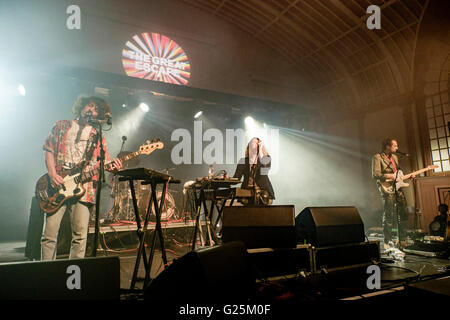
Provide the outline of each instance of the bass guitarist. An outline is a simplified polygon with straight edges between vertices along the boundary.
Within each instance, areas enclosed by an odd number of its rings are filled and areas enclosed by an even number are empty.
[[[382,198],[384,206],[384,211],[382,220],[382,224],[384,236],[384,245],[385,249],[390,248],[388,244],[392,239],[392,229],[393,225],[397,225],[394,221],[398,222],[398,235],[400,247],[405,246],[405,227],[407,216],[406,200],[403,191],[400,189],[395,192],[388,191],[385,187],[387,181],[392,181],[392,185],[396,179],[398,170],[400,170],[398,158],[395,153],[398,151],[398,143],[396,139],[388,138],[382,142],[382,152],[375,154],[372,159],[372,175],[376,182]],[[416,176],[412,175],[413,179]]]
[[[109,104],[103,99],[92,96],[78,98],[74,105],[72,110],[77,119],[73,120],[61,120],[56,123],[44,143],[45,159],[51,186],[55,187],[64,184],[64,179],[57,173],[63,170],[72,169],[84,161],[87,161],[83,171],[88,171],[99,166],[100,146],[96,129],[89,124],[90,120],[105,120],[111,113]],[[46,213],[45,224],[41,241],[41,260],[52,260],[56,258],[56,242],[62,218],[66,211],[70,214],[70,218],[72,230],[72,238],[69,259],[84,258],[85,253],[90,212],[95,203],[95,193],[96,181],[95,177],[89,182],[85,183],[83,187],[86,191],[81,198],[75,198],[68,201],[54,213]],[[120,159],[114,159],[111,165],[104,167],[109,172],[121,169],[122,165]],[[109,155],[104,137],[102,137],[106,160],[109,161]]]

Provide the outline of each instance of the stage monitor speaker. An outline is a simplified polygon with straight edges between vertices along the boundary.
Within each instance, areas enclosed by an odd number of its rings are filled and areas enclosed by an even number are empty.
[[[245,302],[255,289],[255,275],[250,263],[248,253],[243,243],[235,241],[219,246],[212,247],[189,252],[180,258],[174,260],[172,264],[151,281],[145,290],[144,299],[153,302],[172,302],[176,303],[189,302],[207,302],[232,301],[235,299]]]
[[[408,297],[415,299],[420,298],[424,300],[431,299],[435,302],[440,301],[449,301],[450,297],[450,276],[435,279],[408,284],[405,287],[405,292]]]
[[[0,264],[0,300],[111,300],[120,298],[120,265],[118,257],[100,257],[98,258],[72,259],[64,259],[52,261],[26,262]]]
[[[295,219],[295,225],[298,242],[302,243],[304,242],[309,243],[316,247],[320,247],[343,244],[365,242],[365,237],[364,226],[361,218],[358,212],[357,208],[349,206],[343,206],[341,207],[308,207],[299,213]]]
[[[275,205],[271,206],[232,206],[224,207],[222,231],[222,242],[226,242],[239,240],[244,242],[247,248],[295,248],[297,243],[295,229],[295,212],[294,205]]]

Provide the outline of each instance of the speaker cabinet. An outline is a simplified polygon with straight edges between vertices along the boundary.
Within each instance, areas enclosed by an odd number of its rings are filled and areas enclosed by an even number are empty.
[[[297,244],[295,230],[295,211],[293,205],[276,205],[272,206],[254,206],[232,207],[225,207],[223,215],[222,238],[222,242],[226,242],[239,240],[244,242],[247,248],[295,248]]]
[[[304,242],[309,243],[316,247],[320,247],[343,244],[365,242],[364,226],[357,209],[349,206],[350,207],[308,207],[299,213],[295,219],[295,225],[298,241],[302,243]]]
[[[255,277],[254,272],[249,262],[248,253],[243,243],[236,241],[219,246],[207,248],[189,252],[180,258],[174,260],[172,264],[151,281],[145,291],[144,298],[150,302],[161,301],[178,303],[191,301],[195,303],[209,301],[215,302],[224,300],[228,301],[236,299],[244,301],[251,295],[254,290],[255,284]]]
[[[297,245],[297,248],[290,248],[278,249],[266,248],[248,249],[250,260],[255,269],[260,277],[266,278],[271,277],[275,277],[298,274],[301,270],[307,273],[312,273],[313,269],[312,254],[311,245]]]
[[[354,243],[325,247],[313,248],[312,253],[314,265],[313,266],[314,273],[318,274],[320,273],[337,271],[355,268],[365,268],[370,265],[380,263],[380,249],[378,241],[371,241],[369,242]]]
[[[70,259],[48,261],[12,263],[0,264],[0,300],[93,300],[91,299],[103,300],[120,299],[120,265],[118,257],[98,257],[100,258]]]

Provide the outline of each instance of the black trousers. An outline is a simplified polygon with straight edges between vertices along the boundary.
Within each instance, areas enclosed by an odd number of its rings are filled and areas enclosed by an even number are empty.
[[[384,207],[384,212],[382,222],[384,237],[384,242],[387,243],[392,240],[392,228],[398,226],[398,233],[399,241],[405,240],[405,229],[408,217],[407,212],[407,206],[406,199],[402,191],[400,189],[397,193],[397,198],[394,193],[390,194],[383,194],[382,196]]]

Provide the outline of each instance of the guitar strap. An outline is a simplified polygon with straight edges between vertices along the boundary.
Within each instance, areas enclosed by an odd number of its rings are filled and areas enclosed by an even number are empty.
[[[380,155],[382,155],[382,158],[386,165],[395,172],[398,170],[398,166],[395,162],[393,157],[392,156],[390,160],[387,155],[384,152]]]
[[[390,159],[389,159],[394,168],[393,169],[394,172],[397,172],[397,167],[394,160],[392,156],[391,155]]]
[[[387,157],[388,156],[384,153],[381,153],[381,157],[384,163],[389,167],[391,167],[391,164]]]

